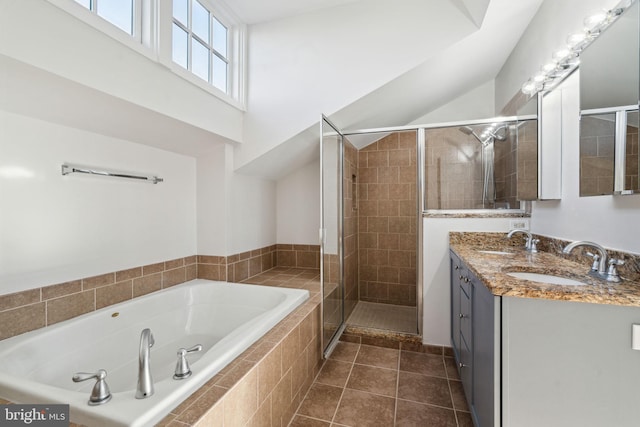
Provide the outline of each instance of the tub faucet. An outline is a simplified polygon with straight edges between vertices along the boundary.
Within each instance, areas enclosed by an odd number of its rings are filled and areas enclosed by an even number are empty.
[[[570,254],[576,247],[581,246],[589,246],[594,248],[598,251],[598,255],[595,256],[594,255],[594,260],[599,256],[597,259],[598,265],[597,272],[596,270],[595,274],[600,277],[609,280],[607,272],[607,257],[608,257],[606,249],[600,245],[594,242],[586,241],[575,241],[566,246],[563,250],[562,253],[566,255]],[[612,279],[611,281],[616,281]]]
[[[154,393],[154,388],[150,368],[150,349],[155,343],[153,335],[148,327],[141,332],[139,351],[139,359],[138,380],[135,398],[140,399],[151,397]]]
[[[522,229],[513,229],[507,234],[507,238],[511,238],[514,234],[518,233],[522,233],[526,235],[527,239],[525,245],[525,249],[530,252],[534,253],[538,253],[537,247],[537,243],[539,243],[539,239],[534,239],[532,234],[528,230]]]

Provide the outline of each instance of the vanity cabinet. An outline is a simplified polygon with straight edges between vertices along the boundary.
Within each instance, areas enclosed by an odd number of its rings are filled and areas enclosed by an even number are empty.
[[[480,282],[455,253],[451,252],[451,325],[453,350],[467,400],[475,425],[481,427],[499,425],[500,413],[500,298],[495,296]]]
[[[479,280],[453,250],[450,254],[451,264],[451,339],[454,353],[475,427],[563,427],[570,426],[593,427],[611,426],[620,427],[638,427],[640,423],[640,351],[632,349],[632,325],[640,325],[640,307],[566,300],[541,297],[496,296]]]

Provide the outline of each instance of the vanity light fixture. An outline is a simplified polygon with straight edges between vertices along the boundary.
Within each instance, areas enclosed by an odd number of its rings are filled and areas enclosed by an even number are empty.
[[[561,81],[579,65],[579,57],[581,52],[590,44],[629,7],[633,1],[626,0],[613,9],[599,12],[591,16],[587,17],[584,21],[584,27],[582,31],[571,34],[566,41],[566,46],[554,52],[552,56],[552,61],[542,66],[540,71],[534,76],[530,78],[522,85],[521,90],[524,94],[531,96],[542,90],[549,90]]]

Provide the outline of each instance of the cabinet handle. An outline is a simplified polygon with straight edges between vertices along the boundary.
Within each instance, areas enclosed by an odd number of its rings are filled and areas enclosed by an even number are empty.
[[[459,368],[461,369],[467,367],[467,365],[466,365],[461,362],[459,364]]]
[[[459,315],[460,320],[461,319],[465,317],[464,316],[461,312]]]
[[[468,283],[469,282],[469,278],[467,277],[465,277],[464,280],[465,283]]]
[[[457,266],[456,264],[454,267],[455,270],[458,270],[459,268],[458,264]]]
[[[461,275],[459,275],[459,280],[462,280],[463,278],[463,276]]]

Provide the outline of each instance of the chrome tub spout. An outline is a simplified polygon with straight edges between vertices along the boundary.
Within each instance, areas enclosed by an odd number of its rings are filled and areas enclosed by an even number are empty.
[[[142,331],[140,339],[139,356],[139,360],[138,379],[136,393],[135,397],[138,399],[146,398],[152,396],[154,392],[153,380],[151,375],[150,366],[150,349],[155,343],[153,335],[148,327]]]

